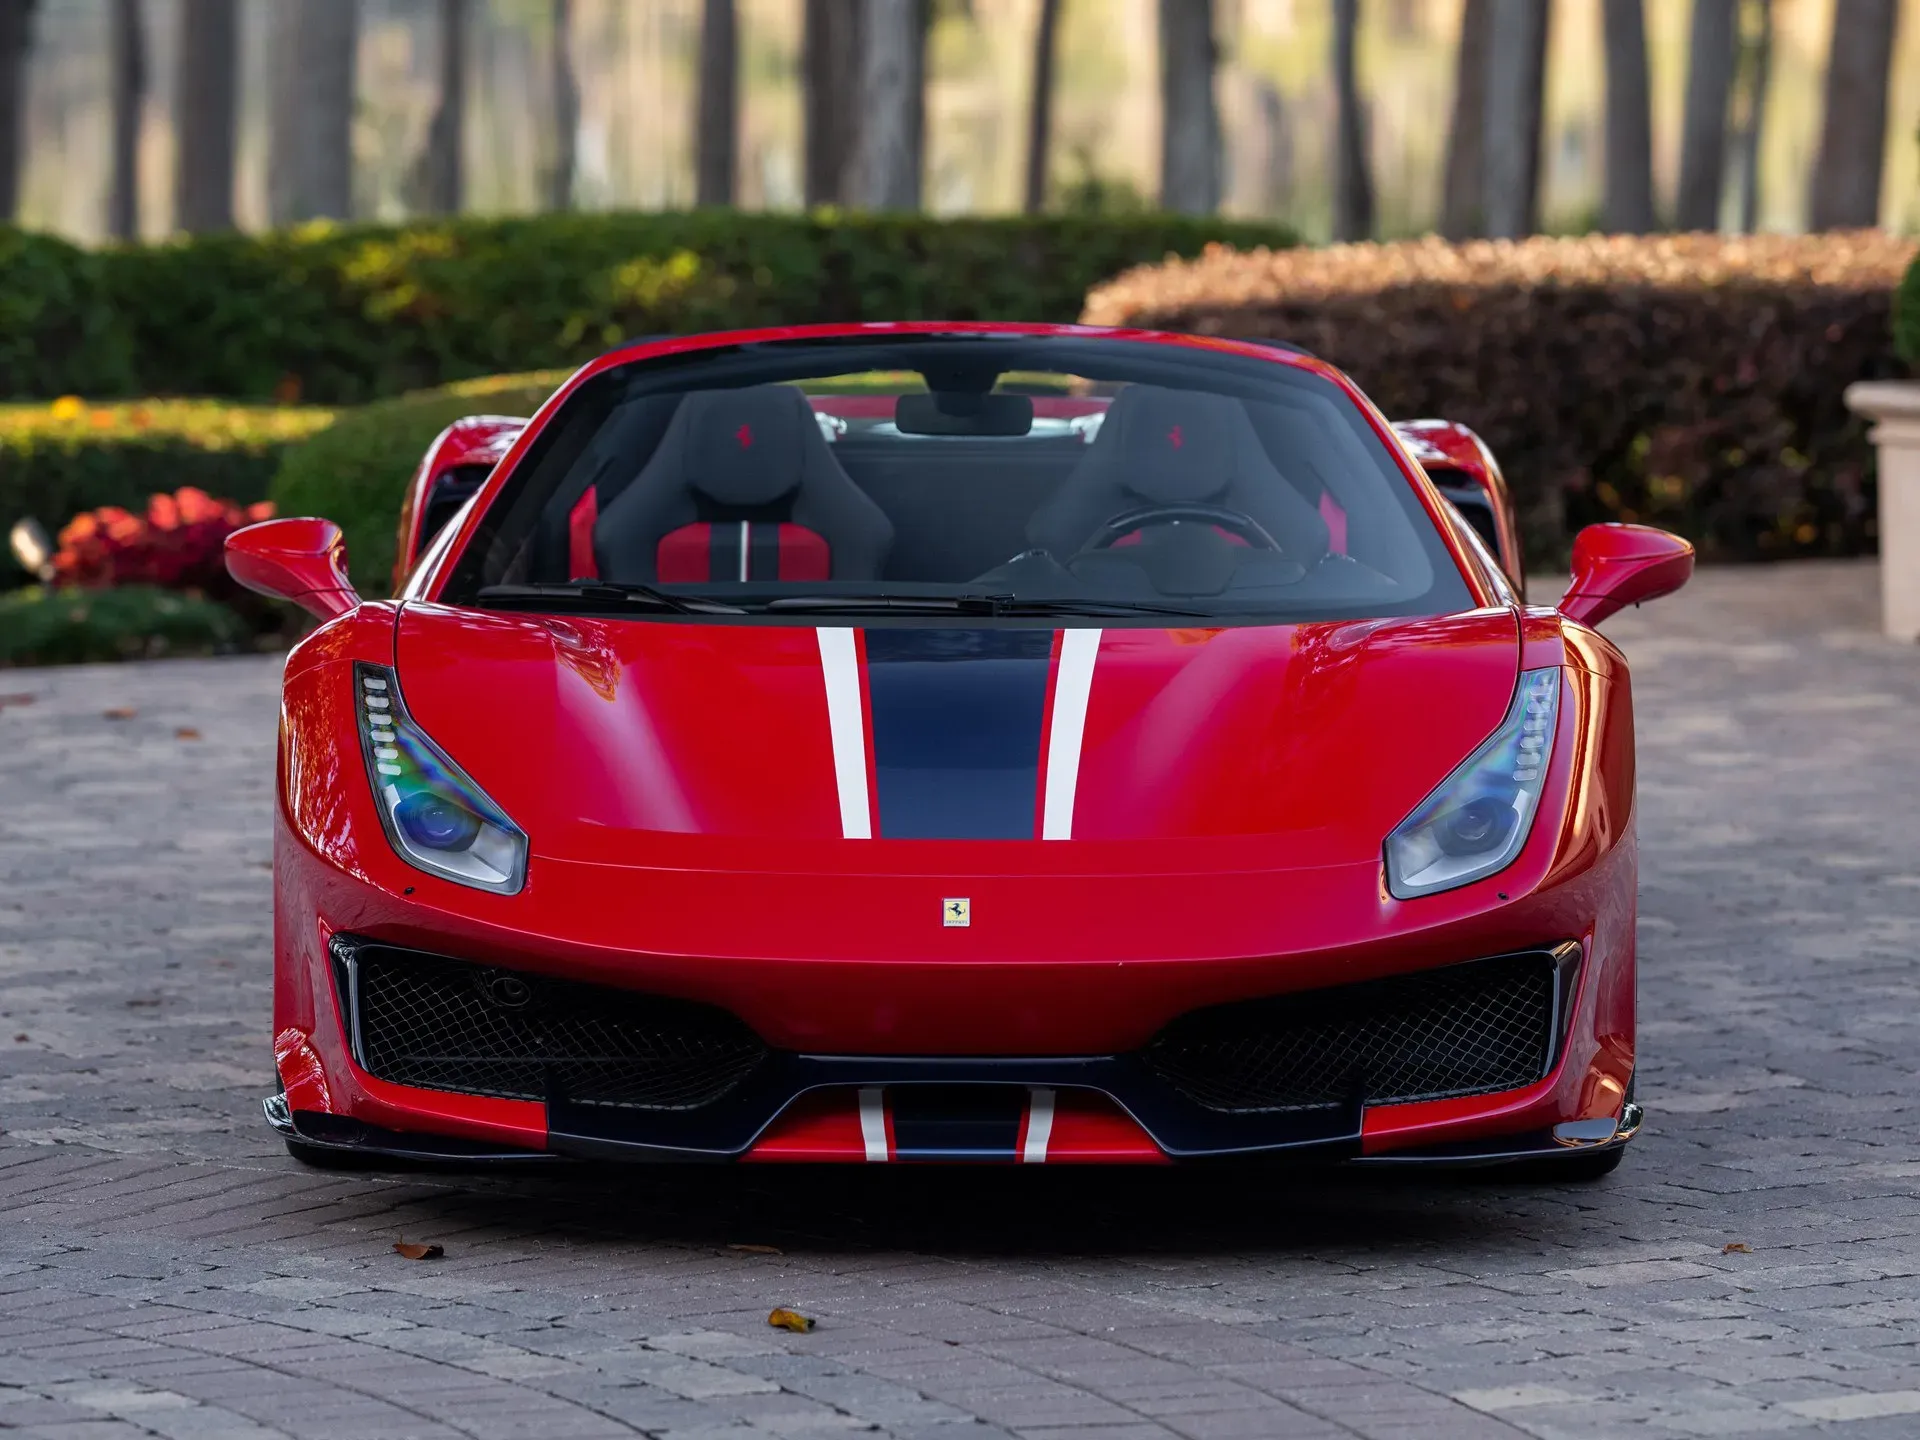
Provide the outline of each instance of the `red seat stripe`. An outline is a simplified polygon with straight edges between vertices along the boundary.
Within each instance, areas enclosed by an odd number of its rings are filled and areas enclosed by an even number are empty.
[[[590,485],[571,510],[568,521],[569,549],[569,579],[598,578],[593,539],[598,517],[597,504],[597,488]]]
[[[695,583],[711,579],[711,525],[702,523],[682,527],[664,536],[658,544],[656,555],[656,576],[661,583]]]

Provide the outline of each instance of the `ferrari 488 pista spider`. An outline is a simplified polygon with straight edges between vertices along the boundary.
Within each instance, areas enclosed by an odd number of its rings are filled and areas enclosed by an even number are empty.
[[[397,598],[362,602],[347,580],[340,531],[322,519],[275,519],[229,539],[232,574],[325,620],[287,658],[278,764],[273,1123],[303,1160],[378,1155],[468,1160],[568,1156],[776,1161],[1144,1162],[1268,1154],[1401,1163],[1544,1162],[1566,1176],[1604,1174],[1636,1127],[1634,733],[1626,664],[1592,627],[1618,608],[1677,589],[1693,564],[1686,543],[1643,527],[1595,526],[1576,538],[1572,585],[1553,610],[1523,603],[1512,511],[1495,461],[1469,430],[1440,421],[1389,426],[1345,375],[1305,354],[1246,342],[1074,327],[915,324],[818,326],[638,342],[582,368],[528,421],[482,416],[449,430],[423,463],[405,505]]]

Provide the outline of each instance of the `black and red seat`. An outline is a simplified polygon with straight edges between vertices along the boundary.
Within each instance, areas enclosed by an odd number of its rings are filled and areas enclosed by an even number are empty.
[[[1276,542],[1287,557],[1310,569],[1328,552],[1328,527],[1324,518],[1273,465],[1242,404],[1227,396],[1135,384],[1116,395],[1087,454],[1028,523],[1028,543],[1066,560],[1117,517],[1155,507],[1193,505],[1216,507],[1253,519]],[[1135,537],[1123,536],[1113,544],[1120,549]]]
[[[804,393],[788,385],[690,393],[679,405],[650,459],[630,483],[598,510],[590,528],[593,574],[601,578],[643,582],[877,580],[881,574],[894,537],[891,524],[876,504],[854,484],[833,456]],[[576,543],[574,563],[588,558]]]

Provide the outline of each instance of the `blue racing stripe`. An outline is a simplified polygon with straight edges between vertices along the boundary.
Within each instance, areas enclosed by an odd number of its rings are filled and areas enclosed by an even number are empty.
[[[872,628],[864,631],[879,834],[882,838],[1034,839],[1042,733],[1053,631],[1049,629]]]

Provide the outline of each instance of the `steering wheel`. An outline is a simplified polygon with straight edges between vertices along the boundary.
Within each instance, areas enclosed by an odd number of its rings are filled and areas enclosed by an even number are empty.
[[[1283,549],[1265,528],[1249,515],[1224,507],[1198,503],[1164,503],[1137,508],[1112,518],[1098,529],[1081,548],[1080,553],[1109,549],[1125,536],[1155,525],[1190,522],[1216,527],[1244,541],[1252,548],[1275,551]]]

